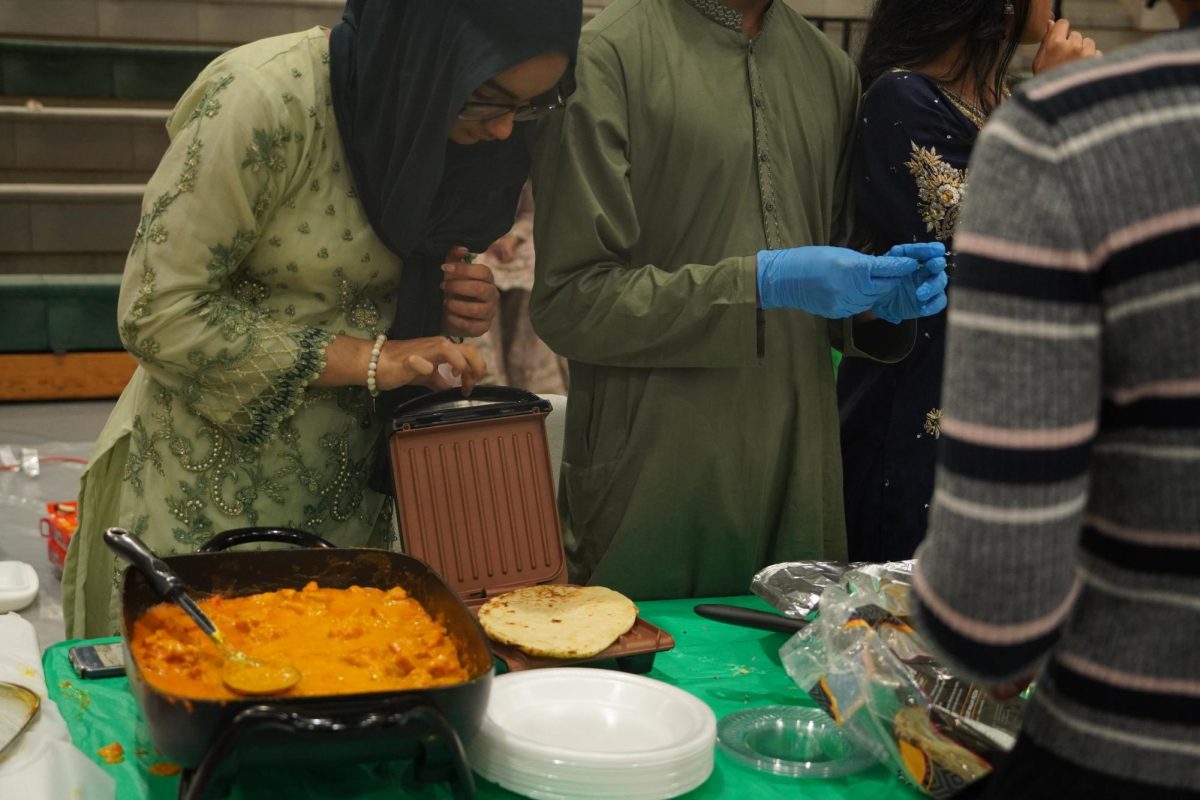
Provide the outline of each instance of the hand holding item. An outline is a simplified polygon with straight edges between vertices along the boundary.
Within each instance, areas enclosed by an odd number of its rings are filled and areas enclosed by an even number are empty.
[[[510,233],[496,240],[488,249],[487,254],[495,259],[496,263],[502,264],[506,264],[513,261],[516,256],[517,250],[523,241],[517,236]]]
[[[789,308],[832,319],[846,318],[871,309],[876,303],[892,294],[904,279],[918,270],[919,263],[911,257],[871,256],[844,248],[814,246],[781,250],[761,251],[757,258],[757,280],[760,305],[762,309]]]
[[[438,373],[438,367],[443,364],[448,365],[453,376],[461,378],[464,396],[469,395],[475,386],[487,373],[485,362],[472,345],[455,343],[443,336],[406,340],[389,340],[384,344],[380,354],[376,380],[380,390],[385,391],[409,384],[421,384],[436,390],[451,388],[454,384]]]
[[[1059,66],[1078,60],[1100,56],[1102,52],[1097,49],[1094,40],[1070,29],[1070,23],[1066,18],[1047,22],[1047,30],[1032,64],[1032,71],[1036,75]]]
[[[944,309],[947,304],[945,289],[947,285],[945,247],[939,242],[899,245],[893,248],[885,255],[893,257],[904,257],[915,259],[920,265],[918,270],[902,279],[894,292],[876,303],[871,309],[877,316],[893,324],[897,324],[905,320],[934,315]]]
[[[1023,678],[1010,683],[993,686],[990,690],[990,693],[994,699],[1003,702],[1020,696],[1032,683],[1037,674],[1031,674]]]
[[[480,336],[487,332],[498,310],[499,296],[491,269],[483,264],[465,262],[468,250],[462,246],[450,251],[442,267],[444,279],[441,285],[444,294],[443,311],[443,331],[449,335],[472,337]]]

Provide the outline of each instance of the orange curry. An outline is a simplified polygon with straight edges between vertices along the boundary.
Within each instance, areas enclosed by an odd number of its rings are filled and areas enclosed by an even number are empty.
[[[301,671],[301,681],[284,696],[312,696],[416,689],[462,682],[469,677],[445,628],[431,618],[421,604],[400,587],[385,590],[374,588],[329,589],[310,582],[300,591],[289,589],[237,598],[214,597],[199,603],[232,647],[263,661],[288,661]],[[238,697],[222,683],[223,660],[214,645],[177,606],[163,603],[150,608],[134,625],[131,650],[144,677],[157,690],[176,696],[198,699],[232,699]]]

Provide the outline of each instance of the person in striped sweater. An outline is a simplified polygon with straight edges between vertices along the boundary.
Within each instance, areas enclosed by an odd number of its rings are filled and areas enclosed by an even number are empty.
[[[918,621],[937,650],[963,673],[999,686],[1019,687],[1037,675],[1023,731],[1013,752],[971,796],[993,799],[1073,798],[1139,800],[1200,798],[1200,0],[1171,0],[1186,28],[1098,60],[1072,65],[1034,80],[996,112],[980,136],[971,161],[971,188],[957,230],[958,275],[950,307],[941,445],[930,527],[914,571]]]

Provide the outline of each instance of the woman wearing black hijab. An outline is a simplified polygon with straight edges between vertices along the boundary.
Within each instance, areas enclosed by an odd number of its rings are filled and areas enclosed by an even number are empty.
[[[366,486],[380,426],[373,395],[408,384],[440,385],[437,366],[448,363],[468,391],[486,370],[474,349],[446,338],[486,331],[497,297],[486,268],[460,262],[461,248],[482,249],[510,227],[528,167],[528,134],[519,122],[557,105],[582,22],[579,4],[553,0],[349,0],[341,25],[258,41],[223,54],[190,86],[167,123],[172,143],[149,184],[125,272],[119,311],[122,341],[141,364],[105,427],[81,486],[80,527],[73,539],[64,576],[64,608],[69,638],[100,636],[115,631],[114,562],[99,538],[113,524],[134,530],[162,553],[190,552],[220,530],[267,524],[307,528],[342,546],[392,546],[391,502]]]

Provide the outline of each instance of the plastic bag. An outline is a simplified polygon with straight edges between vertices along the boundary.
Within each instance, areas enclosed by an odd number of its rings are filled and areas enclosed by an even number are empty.
[[[938,663],[909,622],[911,561],[848,569],[821,592],[817,620],[791,638],[781,650],[782,663],[795,682],[865,747],[912,785],[936,799],[948,798],[989,772],[995,759],[1011,747],[1024,714],[1025,699],[997,702],[981,687],[955,677]],[[799,580],[828,579],[829,567],[805,569],[793,563],[787,572],[791,595],[781,588],[780,570],[761,582],[775,597],[795,596]]]

